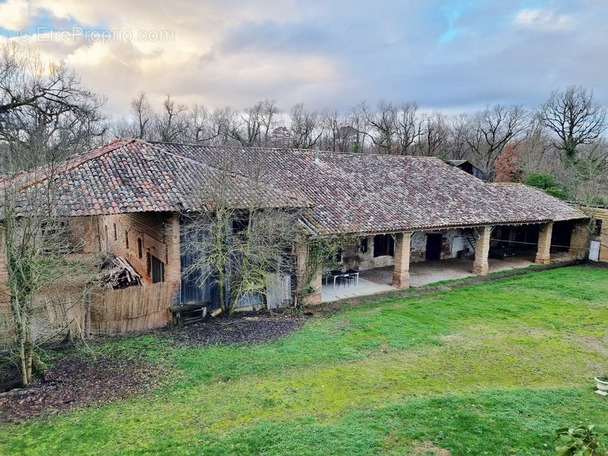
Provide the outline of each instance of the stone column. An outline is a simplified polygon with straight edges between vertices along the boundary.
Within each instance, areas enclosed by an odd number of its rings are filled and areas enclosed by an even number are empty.
[[[322,303],[322,265],[318,265],[315,271],[310,271],[309,251],[309,247],[306,242],[298,242],[295,246],[295,251],[297,259],[297,276],[299,295],[301,295],[304,305],[313,305]],[[310,283],[306,283],[311,276]]]
[[[589,221],[577,221],[572,228],[570,240],[570,245],[569,254],[578,259],[586,258],[590,239]]]
[[[488,259],[490,242],[490,238],[492,227],[490,226],[484,226],[478,229],[479,237],[476,242],[474,263],[472,271],[474,274],[481,275],[487,275],[489,270],[489,264]]]
[[[402,233],[397,233],[396,237],[394,259],[394,266],[392,282],[393,286],[399,289],[405,289],[410,287],[410,275],[409,271],[410,261],[411,235],[413,233],[407,232]]]
[[[553,224],[552,222],[541,224],[539,232],[538,247],[536,255],[535,263],[540,264],[548,264],[550,261],[550,251],[552,234]]]

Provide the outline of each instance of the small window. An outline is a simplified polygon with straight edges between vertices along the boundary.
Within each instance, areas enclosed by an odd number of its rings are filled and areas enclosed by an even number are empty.
[[[107,241],[109,240],[108,233],[108,226],[106,225],[104,226],[105,230],[105,240]]]
[[[149,253],[147,255],[147,266],[148,274],[151,278],[153,283],[164,282],[164,263],[159,259],[153,255]]]
[[[143,245],[142,240],[143,239],[139,238],[137,240],[138,258],[143,258]]]
[[[232,224],[232,231],[235,235],[236,234],[247,231],[249,221],[248,218],[244,217],[245,218],[239,218],[233,219]]]
[[[125,245],[126,249],[129,249],[129,240],[128,231],[125,231]]]
[[[367,238],[363,238],[360,240],[359,247],[359,251],[363,254],[367,253],[368,249],[369,249],[368,244],[368,240]]]
[[[114,240],[117,241],[117,228],[115,222],[113,225]]]
[[[595,221],[595,225],[593,235],[595,236],[599,236],[601,235],[602,227],[602,222],[604,222],[600,219],[596,219]]]
[[[394,241],[392,235],[388,234],[382,234],[374,236],[374,257],[383,256],[387,255],[392,256],[394,255]]]

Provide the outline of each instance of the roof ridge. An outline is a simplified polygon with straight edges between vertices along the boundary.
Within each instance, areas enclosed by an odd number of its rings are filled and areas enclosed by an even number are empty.
[[[190,146],[203,148],[220,149],[250,149],[261,150],[284,151],[309,151],[314,152],[314,149],[305,149],[286,147],[253,146],[233,145],[213,145],[196,143],[186,142],[174,142],[152,141],[144,141],[150,144],[158,145],[167,144],[181,146]]]

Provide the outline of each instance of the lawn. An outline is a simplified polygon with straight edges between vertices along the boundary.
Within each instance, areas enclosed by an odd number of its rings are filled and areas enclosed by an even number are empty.
[[[608,372],[608,270],[573,266],[413,297],[386,299],[372,298],[366,303],[344,309],[328,317],[310,319],[299,331],[270,343],[199,348],[170,347],[163,338],[149,334],[94,347],[97,352],[121,353],[162,363],[169,372],[170,384],[140,396],[103,406],[0,427],[0,453],[8,455],[248,455],[396,455],[419,454],[525,455],[554,454],[554,429],[567,425],[596,424],[599,431],[608,433],[608,400],[593,393],[592,377]]]

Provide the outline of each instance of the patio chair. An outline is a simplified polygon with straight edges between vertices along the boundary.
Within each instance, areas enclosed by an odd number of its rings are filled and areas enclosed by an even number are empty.
[[[347,273],[343,273],[337,277],[337,285],[343,284],[345,288],[347,284],[349,286],[351,285],[350,284],[356,280],[356,276]]]
[[[357,269],[350,269],[346,271],[346,274],[348,274],[349,278],[355,281],[355,285],[357,285],[359,280],[359,272],[361,272]]]

